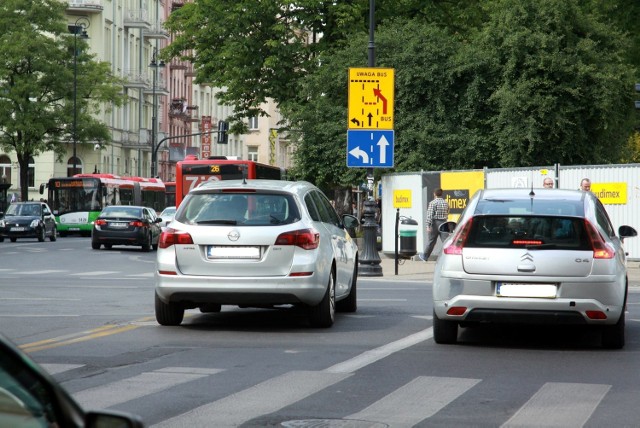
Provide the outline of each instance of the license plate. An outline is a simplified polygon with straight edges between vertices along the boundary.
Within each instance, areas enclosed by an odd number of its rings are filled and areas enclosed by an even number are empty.
[[[256,246],[209,246],[207,250],[207,257],[210,259],[260,259],[260,247]]]
[[[109,223],[109,226],[113,228],[126,228],[128,225],[128,223]]]
[[[531,283],[506,283],[498,282],[496,289],[496,295],[499,297],[519,297],[542,298],[556,298],[557,292],[557,284]]]
[[[67,230],[72,231],[78,231],[81,229],[76,227],[75,227],[71,227]]]
[[[11,226],[10,231],[15,232],[20,232],[25,231],[25,228],[23,227],[12,227]]]

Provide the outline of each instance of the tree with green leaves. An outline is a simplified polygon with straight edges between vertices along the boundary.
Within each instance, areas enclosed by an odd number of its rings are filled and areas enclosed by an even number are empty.
[[[95,61],[84,40],[69,33],[64,13],[67,5],[59,0],[3,0],[0,4],[0,28],[4,28],[0,35],[0,148],[6,152],[15,151],[19,165],[21,198],[25,201],[28,197],[28,165],[30,157],[52,150],[60,161],[73,137],[74,61],[77,67],[76,93],[77,123],[76,137],[79,144],[87,142],[105,142],[110,140],[109,128],[97,118],[97,114],[112,104],[117,105],[123,103],[122,82],[111,74],[109,63]]]

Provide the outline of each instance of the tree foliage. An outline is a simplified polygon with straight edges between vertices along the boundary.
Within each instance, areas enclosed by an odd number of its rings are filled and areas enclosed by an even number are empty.
[[[376,2],[375,66],[395,68],[395,171],[458,169],[563,164],[617,162],[628,151],[634,116],[632,93],[636,61],[629,42],[639,36],[619,8],[603,0],[578,1],[528,0],[453,1],[449,0],[401,0]],[[290,1],[202,0],[185,6],[171,16],[169,27],[179,37],[165,53],[166,57],[181,56],[196,63],[198,79],[226,89],[221,101],[236,106],[236,120],[260,113],[258,106],[268,98],[274,99],[284,114],[295,149],[296,175],[325,187],[354,185],[362,181],[364,170],[346,168],[347,95],[348,67],[367,67],[368,29],[368,0],[333,2],[321,0]]]
[[[121,82],[111,75],[109,64],[95,61],[89,53],[85,42],[80,37],[76,40],[68,31],[64,14],[66,4],[57,0],[3,0],[0,4],[0,28],[4,28],[0,36],[0,148],[7,152],[15,151],[19,163],[21,197],[26,200],[28,193],[28,164],[31,157],[51,150],[60,157],[64,154],[68,143],[72,138],[74,79],[74,43],[77,43],[77,140],[81,143],[87,141],[108,141],[110,136],[107,126],[93,116],[104,107],[104,102],[122,102]]]

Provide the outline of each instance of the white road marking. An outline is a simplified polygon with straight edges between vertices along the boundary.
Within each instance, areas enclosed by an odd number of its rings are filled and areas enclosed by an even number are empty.
[[[587,422],[612,385],[573,383],[546,383],[501,427],[532,427],[536,426],[553,427],[582,427]]]

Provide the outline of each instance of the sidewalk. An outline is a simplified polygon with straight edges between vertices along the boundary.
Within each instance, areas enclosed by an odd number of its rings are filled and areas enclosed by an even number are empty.
[[[419,280],[429,282],[433,280],[433,273],[436,263],[435,261],[424,262],[415,256],[415,260],[407,259],[400,259],[398,266],[398,275],[395,274],[395,259],[380,253],[382,272],[385,279]],[[634,287],[640,287],[640,261],[627,261],[628,270],[629,284]]]

